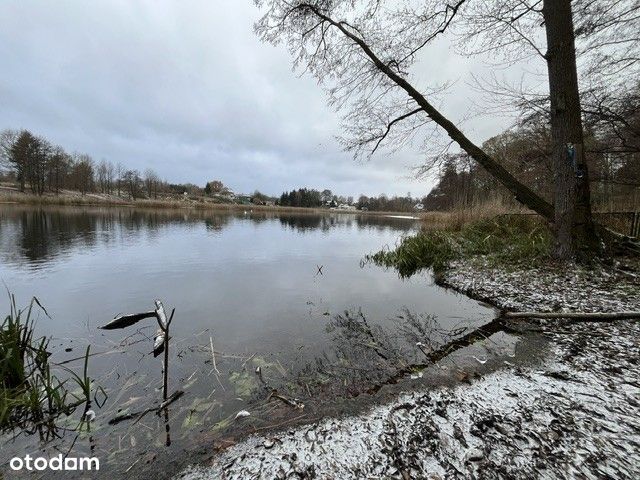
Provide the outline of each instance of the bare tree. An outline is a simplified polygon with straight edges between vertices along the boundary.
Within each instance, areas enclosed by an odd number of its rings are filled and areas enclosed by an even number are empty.
[[[574,28],[572,19],[571,0],[544,0],[543,5],[543,15],[546,27],[547,49],[545,56],[547,62],[549,75],[551,132],[554,162],[555,249],[556,255],[561,258],[568,258],[574,255],[575,251],[596,251],[599,244],[592,217],[589,178],[585,155],[580,99],[578,84]]]
[[[4,129],[0,134],[0,167],[6,167],[11,168],[11,151],[14,144],[18,137],[19,133],[18,131],[9,129]]]
[[[123,183],[128,190],[130,197],[134,200],[140,196],[140,184],[142,183],[139,172],[136,170],[127,170],[122,174],[122,179]]]
[[[94,164],[92,158],[86,154],[76,154],[70,175],[73,187],[83,195],[93,190],[94,184]]]
[[[107,178],[107,192],[108,194],[112,194],[113,190],[114,182],[115,181],[116,169],[113,164],[110,160],[107,164],[106,176]]]
[[[621,93],[637,90],[640,67],[640,2],[633,0],[491,0],[483,2],[468,2],[458,25],[463,48],[467,54],[490,52],[506,62],[528,58],[547,65],[548,91],[531,91],[493,84],[488,91],[514,103],[527,120],[543,114],[550,124],[553,150],[556,254],[560,257],[570,257],[577,250],[593,251],[599,246],[591,212],[590,176],[587,165],[582,116],[588,111],[592,126],[605,121],[607,126],[629,134],[623,122],[624,115],[616,114],[613,99],[619,98]]]
[[[107,182],[108,184],[107,174],[108,176],[108,168],[106,160],[101,160],[96,169],[96,181],[101,193],[107,193],[108,187]]]
[[[150,199],[152,196],[157,199],[158,187],[160,180],[156,173],[153,169],[147,168],[144,173],[144,178],[145,186],[147,191],[147,195]]]
[[[569,117],[575,125],[569,133],[560,134],[560,128],[555,128],[556,162],[562,162],[557,171],[564,172],[558,184],[575,186],[559,206],[562,211],[556,212],[551,204],[517,179],[488,153],[470,139],[429,100],[439,93],[437,88],[428,89],[416,85],[410,71],[420,52],[459,18],[468,20],[469,16],[459,15],[469,1],[465,0],[450,2],[431,0],[420,2],[409,0],[394,2],[379,0],[256,0],[257,5],[265,9],[264,15],[256,25],[256,31],[263,40],[276,44],[284,41],[295,58],[294,63],[315,75],[328,92],[331,104],[339,109],[348,108],[344,118],[348,137],[343,144],[357,155],[371,156],[382,145],[399,145],[414,137],[426,125],[433,122],[447,133],[450,139],[503,185],[517,200],[541,215],[551,223],[561,222],[554,230],[558,241],[557,256],[564,258],[572,256],[577,249],[592,250],[595,246],[589,203],[588,177],[581,153],[582,148],[579,102],[575,77],[575,53],[570,0],[527,2],[523,0],[506,1],[512,8],[505,22],[483,23],[487,35],[501,38],[495,27],[505,25],[509,36],[500,47],[507,58],[512,54],[510,47],[520,42],[526,42],[538,56],[546,58],[543,49],[529,39],[533,33],[545,40],[544,32],[523,29],[520,23],[531,29],[544,10],[545,17],[554,12],[562,16],[544,24],[547,41],[553,40],[549,70],[551,98],[570,95]],[[569,166],[574,159],[580,174],[569,175]],[[577,120],[574,112],[576,104],[579,110]],[[558,113],[558,104],[549,114]]]
[[[124,170],[123,166],[119,161],[116,166],[116,179],[118,196],[121,196],[121,184],[123,180]]]
[[[20,190],[24,191],[28,183],[32,192],[39,195],[44,194],[47,167],[51,146],[44,138],[37,137],[27,130],[23,130],[18,135],[13,142],[9,151],[9,161],[14,169],[17,178],[20,184]]]
[[[58,194],[61,188],[65,183],[66,178],[69,174],[69,170],[72,163],[70,155],[66,153],[62,147],[56,145],[52,150],[48,163],[48,189]]]

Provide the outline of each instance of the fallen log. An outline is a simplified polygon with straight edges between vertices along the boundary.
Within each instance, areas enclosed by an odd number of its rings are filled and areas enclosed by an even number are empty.
[[[581,321],[606,321],[632,319],[640,319],[640,312],[596,312],[592,313],[574,312],[505,312],[502,316],[502,318],[509,319],[524,319],[528,318],[535,319],[571,319]]]

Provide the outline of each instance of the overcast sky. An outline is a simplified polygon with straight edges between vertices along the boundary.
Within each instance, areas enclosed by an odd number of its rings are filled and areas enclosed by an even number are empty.
[[[313,78],[292,72],[291,59],[286,49],[261,43],[251,30],[260,13],[250,0],[106,0],[89,2],[82,0],[4,0],[0,2],[0,128],[26,128],[72,151],[87,152],[96,160],[107,159],[141,171],[152,167],[164,180],[201,184],[218,178],[237,192],[250,192],[256,189],[273,195],[298,186],[332,189],[336,194],[427,194],[431,182],[411,180],[408,166],[421,163],[420,155],[410,149],[393,154],[381,154],[369,162],[355,162],[349,153],[342,152],[334,137],[339,133],[339,115],[326,105],[326,98]],[[423,74],[436,81],[458,80],[451,96],[444,101],[445,112],[456,119],[464,117],[476,95],[467,85],[471,68],[477,68],[477,60],[466,60],[451,54],[445,44],[438,46],[432,65],[421,66]],[[467,121],[466,130],[478,142],[501,131],[510,121],[505,118],[484,118]]]

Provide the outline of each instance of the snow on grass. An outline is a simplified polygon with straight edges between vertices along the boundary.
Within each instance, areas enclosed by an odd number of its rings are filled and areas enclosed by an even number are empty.
[[[432,478],[500,478],[519,479],[542,478],[640,478],[640,375],[637,364],[640,354],[640,327],[637,322],[622,321],[613,323],[584,323],[542,322],[534,325],[552,340],[552,354],[541,366],[525,368],[511,367],[487,375],[469,384],[405,394],[362,415],[335,419],[325,419],[314,424],[267,436],[255,436],[230,448],[215,458],[211,465],[190,467],[179,476],[189,480],[263,478]],[[481,259],[471,263],[457,264],[445,275],[444,281],[459,290],[490,301],[501,308],[517,310],[615,311],[640,309],[639,286],[632,276],[611,270],[594,272],[576,267],[564,268],[548,265],[531,270],[507,271],[493,267]]]

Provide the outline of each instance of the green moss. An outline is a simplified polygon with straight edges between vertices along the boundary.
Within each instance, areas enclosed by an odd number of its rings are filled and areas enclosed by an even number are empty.
[[[239,372],[233,372],[229,377],[229,381],[233,384],[236,396],[243,398],[247,398],[250,397],[257,387],[257,383],[255,377],[245,372],[237,373]]]

